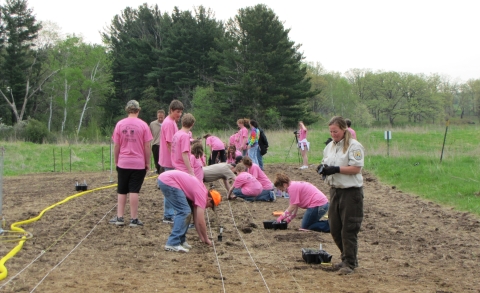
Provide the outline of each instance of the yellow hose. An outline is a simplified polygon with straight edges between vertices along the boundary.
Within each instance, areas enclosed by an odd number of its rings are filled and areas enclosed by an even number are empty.
[[[0,260],[0,280],[7,278],[8,271],[5,265],[6,261],[7,261],[18,253],[22,248],[24,243],[27,239],[28,232],[17,226],[28,224],[34,222],[38,220],[42,217],[45,212],[55,207],[65,203],[74,198],[79,197],[91,192],[103,189],[111,188],[117,186],[117,184],[114,184],[106,186],[97,188],[90,190],[84,191],[68,197],[63,200],[52,205],[48,207],[41,211],[39,215],[33,218],[24,221],[16,222],[11,225],[11,231],[26,233],[21,239],[17,245],[5,256]]]
[[[32,237],[26,237],[31,234],[27,232],[21,228],[16,226],[28,224],[34,222],[38,220],[42,217],[45,212],[55,207],[65,203],[74,198],[82,196],[85,194],[93,192],[99,190],[111,188],[116,186],[119,184],[113,184],[111,185],[105,186],[97,188],[90,190],[84,191],[68,197],[63,200],[52,205],[48,207],[41,211],[39,215],[33,218],[24,221],[16,222],[11,225],[11,231],[26,233],[19,241],[18,245],[13,248],[9,253],[0,260],[0,281],[7,277],[8,271],[5,265],[6,261],[7,261],[18,253],[22,248],[25,241]],[[144,179],[148,179],[157,178],[157,176],[151,176]]]

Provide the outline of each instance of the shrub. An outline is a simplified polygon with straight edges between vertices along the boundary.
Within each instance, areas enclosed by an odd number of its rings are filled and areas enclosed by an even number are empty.
[[[26,129],[26,140],[35,143],[41,143],[48,138],[49,132],[47,126],[41,122],[37,120],[33,119],[29,119],[25,131]]]

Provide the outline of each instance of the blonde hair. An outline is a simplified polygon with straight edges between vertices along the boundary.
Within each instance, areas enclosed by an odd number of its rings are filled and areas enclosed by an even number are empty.
[[[234,171],[238,173],[242,172],[245,172],[246,170],[246,168],[244,164],[242,163],[240,163],[236,165],[234,170],[236,170]]]
[[[335,125],[337,125],[340,129],[344,131],[344,138],[343,153],[346,153],[349,147],[350,143],[350,141],[352,138],[351,132],[347,130],[347,125],[346,121],[343,117],[339,116],[335,116],[330,119],[328,126]],[[332,147],[334,147],[334,144],[332,144]]]
[[[277,173],[275,176],[274,186],[278,188],[279,187],[283,187],[283,184],[286,183],[289,185],[291,181],[287,175],[283,173]]]

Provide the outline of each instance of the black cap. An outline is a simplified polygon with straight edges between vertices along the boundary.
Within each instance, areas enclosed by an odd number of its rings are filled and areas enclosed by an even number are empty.
[[[235,159],[235,164],[237,164],[241,161],[243,157],[241,156],[237,156]]]

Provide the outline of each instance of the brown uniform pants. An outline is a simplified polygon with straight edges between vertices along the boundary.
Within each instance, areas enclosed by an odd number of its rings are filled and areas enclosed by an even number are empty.
[[[330,188],[330,206],[328,212],[328,219],[332,237],[341,252],[341,261],[353,269],[358,266],[357,254],[358,250],[358,240],[357,236],[360,229],[363,218],[363,187],[358,188],[348,188],[344,189],[334,188]]]

